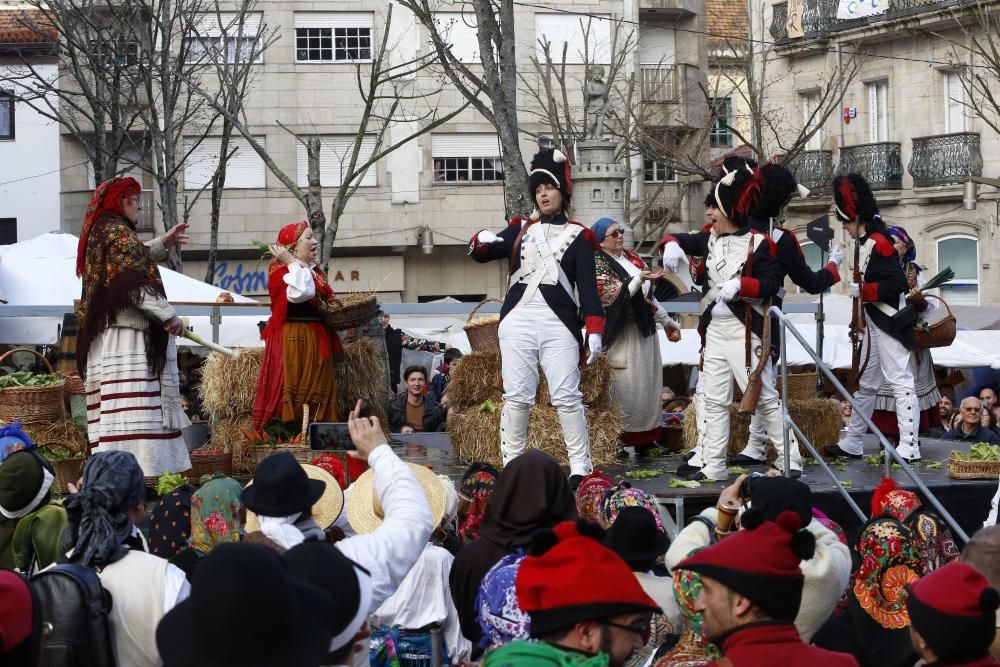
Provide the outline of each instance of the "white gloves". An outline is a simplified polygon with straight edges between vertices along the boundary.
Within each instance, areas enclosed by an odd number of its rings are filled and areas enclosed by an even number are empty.
[[[672,241],[664,245],[662,257],[664,267],[675,273],[678,269],[680,261],[685,259],[686,255],[677,243]]]
[[[484,230],[479,232],[476,238],[478,243],[488,244],[495,243],[501,241],[500,237],[488,230]]]
[[[602,349],[602,334],[592,333],[588,335],[587,346],[590,352],[586,363],[589,365],[595,362],[600,354]]]
[[[843,248],[839,245],[835,245],[831,250],[829,258],[829,261],[835,265],[839,269],[842,264],[843,260]]]
[[[732,278],[721,285],[719,292],[719,298],[724,301],[729,302],[735,300],[739,293],[741,282],[740,278]]]
[[[849,286],[849,294],[852,298],[856,298],[860,296],[861,284],[856,282],[852,282]]]

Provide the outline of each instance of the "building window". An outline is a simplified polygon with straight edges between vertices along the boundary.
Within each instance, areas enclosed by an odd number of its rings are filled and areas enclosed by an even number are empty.
[[[939,271],[950,266],[955,274],[955,278],[940,288],[942,298],[952,305],[979,305],[979,274],[978,240],[974,237],[955,235],[941,238],[937,242],[937,265]]]
[[[535,13],[535,46],[536,56],[540,62],[545,63],[545,46],[548,45],[548,55],[553,63],[578,64],[611,64],[611,16],[607,14],[596,14],[588,16],[570,13]]]
[[[667,167],[665,163],[650,159],[643,159],[643,182],[648,183],[653,183],[672,182],[676,180],[676,176],[673,170]]]
[[[220,62],[229,64],[262,62],[263,54],[259,46],[258,38],[262,22],[262,14],[254,12],[242,15],[233,13],[209,14],[198,17],[192,31],[196,36],[187,38],[187,52],[185,56],[185,63]]]
[[[0,218],[0,245],[9,245],[17,243],[17,218]]]
[[[295,62],[310,63],[361,62],[371,61],[373,36],[372,13],[313,12],[297,12],[295,16]]]
[[[227,163],[225,189],[262,189],[266,187],[266,167],[263,161],[247,140],[241,137],[230,138],[229,148],[230,156]],[[184,185],[186,190],[197,190],[211,186],[211,182],[218,166],[221,149],[221,137],[206,137],[197,144],[197,139],[188,137],[185,141],[185,151],[190,152],[184,168]],[[254,137],[259,142],[264,144],[264,137]]]
[[[496,134],[445,134],[432,136],[432,160],[433,166],[432,177],[434,183],[453,182],[488,183],[503,181],[503,167]]]
[[[342,185],[348,170],[357,139],[357,135],[324,135],[319,137],[321,141],[319,157],[320,167],[320,184],[325,187],[337,187]],[[308,153],[305,145],[299,140],[296,148],[297,172],[297,183],[299,187],[308,187]],[[356,165],[360,166],[369,161],[374,153],[376,144],[375,134],[363,136]],[[373,164],[360,179],[355,179],[351,182],[365,188],[377,186],[377,169]]]
[[[478,35],[476,17],[473,12],[434,12],[433,19],[437,30],[454,58],[464,63],[480,63]]]
[[[888,106],[888,82],[883,80],[867,84],[869,116],[869,140],[872,143],[889,141]]]
[[[712,98],[712,108],[714,120],[710,135],[710,146],[714,148],[732,148],[732,134],[729,128],[731,117],[731,97]]]
[[[0,91],[0,140],[13,140],[15,137],[15,97],[12,91]]]
[[[823,132],[822,127],[817,127],[820,123],[821,119],[817,117],[820,101],[820,97],[819,93],[812,92],[800,94],[803,112],[803,129],[808,131],[817,128],[815,132],[806,143],[805,149],[811,151],[817,151],[822,148]]]
[[[96,60],[108,67],[130,67],[138,64],[139,54],[139,45],[137,41],[128,41],[120,46],[103,39],[93,39],[90,43],[92,53],[96,56]]]
[[[944,72],[945,114],[945,133],[957,133],[966,131],[965,100],[965,89],[958,71]]]

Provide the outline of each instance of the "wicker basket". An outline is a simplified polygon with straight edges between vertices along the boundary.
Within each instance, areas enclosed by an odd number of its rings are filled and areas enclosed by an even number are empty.
[[[220,472],[227,476],[231,476],[233,471],[232,466],[232,452],[225,452],[217,450],[195,450],[190,453],[192,468],[184,474],[190,483],[197,484],[202,475],[209,475]]]
[[[274,445],[260,444],[251,445],[248,449],[246,459],[252,471],[265,458],[273,454],[284,452],[291,453],[299,463],[307,464],[311,461],[315,454],[308,445],[308,437],[310,418],[310,406],[306,403],[303,407],[302,436],[300,444],[278,444]]]
[[[84,457],[71,457],[73,458],[59,459],[54,462],[55,477],[54,484],[56,493],[61,494],[69,494],[68,484],[75,484],[81,479],[83,471],[84,464],[86,460]]]
[[[72,372],[68,373],[62,373],[62,376],[65,382],[64,390],[66,394],[82,396],[86,394],[84,382],[77,372]]]
[[[664,448],[672,452],[680,451],[684,447],[683,436],[683,428],[674,426],[663,426],[661,430],[660,445]]]
[[[0,420],[6,423],[19,421],[25,424],[36,423],[50,423],[61,420],[64,415],[64,407],[63,403],[65,380],[61,379],[50,385],[43,387],[15,387],[0,389]],[[43,361],[49,373],[54,373],[53,367],[45,357],[30,348],[15,348],[0,356],[0,364],[15,352],[22,351],[33,354]]]
[[[472,323],[473,318],[480,308],[487,303],[492,302],[500,303],[500,299],[488,298],[480,302],[470,313],[464,328],[472,350],[478,352],[500,351],[499,336],[498,332],[499,320],[494,320],[477,323]]]
[[[934,299],[941,302],[947,311],[947,315],[940,320],[929,325],[927,332],[919,329],[914,330],[915,348],[933,348],[950,346],[955,340],[957,333],[957,321],[952,312],[949,305],[942,299],[933,295],[924,295],[924,298]]]
[[[975,461],[963,459],[955,452],[952,452],[949,459],[949,467],[948,472],[949,476],[955,479],[987,479],[995,481],[1000,475],[1000,461]]]
[[[339,297],[335,297],[331,302],[321,302],[320,308],[327,325],[331,328],[338,331],[351,329],[368,324],[377,313],[378,307],[376,295],[372,292],[363,292],[359,293],[347,293]]]

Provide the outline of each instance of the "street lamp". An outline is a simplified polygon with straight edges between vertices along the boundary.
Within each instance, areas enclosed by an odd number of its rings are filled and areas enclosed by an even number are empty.
[[[422,254],[429,255],[433,253],[434,246],[433,237],[433,231],[427,226],[420,229],[420,239]]]
[[[969,180],[964,183],[962,205],[963,209],[970,211],[976,210],[977,206],[977,184],[974,180]]]

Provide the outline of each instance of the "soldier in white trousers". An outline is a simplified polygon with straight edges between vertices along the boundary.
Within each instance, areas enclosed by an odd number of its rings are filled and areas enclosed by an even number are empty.
[[[569,163],[560,151],[549,149],[537,153],[532,162],[529,177],[537,212],[528,219],[515,218],[499,235],[482,229],[470,241],[469,254],[478,262],[507,259],[510,267],[509,287],[501,312],[499,329],[504,397],[500,429],[500,446],[504,465],[526,449],[529,414],[534,403],[541,367],[548,381],[551,403],[558,413],[570,465],[570,483],[573,488],[593,470],[585,414],[580,388],[581,324],[587,328],[588,363],[595,362],[600,352],[604,327],[604,311],[597,292],[595,256],[598,245],[592,230],[568,218],[567,211],[573,189]]]

